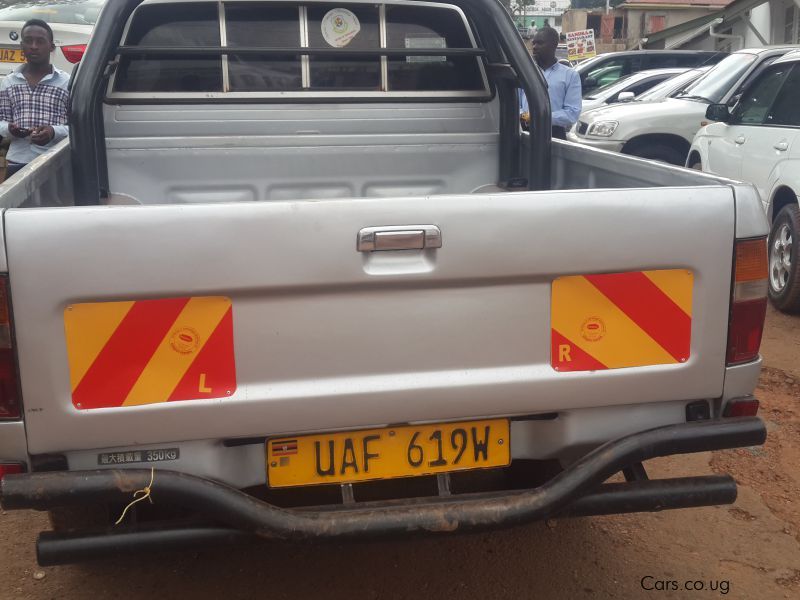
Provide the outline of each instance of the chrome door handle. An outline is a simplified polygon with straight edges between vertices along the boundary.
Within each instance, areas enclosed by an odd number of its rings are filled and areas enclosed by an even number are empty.
[[[441,248],[442,244],[441,230],[436,225],[402,225],[400,226],[391,226],[369,227],[361,229],[358,233],[357,244],[357,251],[364,252],[399,250],[418,250],[434,248]]]
[[[740,135],[734,140],[737,145],[741,145],[745,143],[746,141],[746,137],[742,135]]]
[[[774,149],[778,150],[779,151],[784,151],[788,150],[789,145],[787,141],[780,141],[774,145]]]

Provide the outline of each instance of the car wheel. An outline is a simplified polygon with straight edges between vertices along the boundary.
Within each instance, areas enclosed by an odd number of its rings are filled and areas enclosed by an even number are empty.
[[[653,143],[651,144],[639,144],[625,153],[643,158],[660,161],[679,166],[685,166],[686,155],[674,147],[660,143]]]
[[[798,243],[800,243],[800,208],[796,203],[783,208],[775,219],[769,237],[768,247],[769,265],[769,296],[776,308],[785,312],[800,312],[800,260],[798,260]]]
[[[702,171],[702,164],[701,159],[697,158],[694,158],[692,162],[690,163],[689,168],[695,170]]]

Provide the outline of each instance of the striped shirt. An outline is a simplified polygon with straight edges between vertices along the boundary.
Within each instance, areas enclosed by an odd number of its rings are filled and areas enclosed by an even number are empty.
[[[22,70],[25,65],[21,65],[0,81],[0,136],[12,138],[6,158],[10,162],[26,164],[46,152],[68,135],[68,126],[69,94],[68,90],[69,74],[52,66],[52,72],[44,77],[35,87],[31,88],[24,76]],[[8,127],[9,123],[28,129],[39,126],[52,125],[55,135],[48,144],[41,146],[31,142],[30,137],[22,138],[11,136]]]

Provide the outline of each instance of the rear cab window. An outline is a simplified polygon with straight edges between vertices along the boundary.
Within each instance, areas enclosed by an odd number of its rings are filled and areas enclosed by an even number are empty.
[[[198,99],[208,100],[290,98],[322,99],[339,96],[372,98],[406,96],[417,98],[491,99],[482,54],[461,10],[451,5],[422,6],[413,4],[252,2],[207,2],[144,3],[133,13],[120,48],[119,65],[110,85],[108,100]]]

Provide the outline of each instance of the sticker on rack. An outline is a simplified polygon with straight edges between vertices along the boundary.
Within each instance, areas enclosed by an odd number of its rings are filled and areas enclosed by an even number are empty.
[[[341,8],[337,8],[329,11],[325,14],[321,22],[321,31],[324,39],[331,47],[341,48],[346,47],[360,31],[361,26],[359,20],[355,14],[349,10]]]
[[[97,464],[102,466],[138,463],[146,463],[172,461],[180,459],[180,449],[176,447],[174,448],[167,448],[136,450],[129,450],[117,452],[98,453]]]
[[[186,297],[165,299],[73,304],[64,309],[64,318],[73,405],[80,410],[136,406],[163,402],[222,398],[230,396],[237,390],[233,338],[233,310],[231,300],[226,297]]]
[[[405,38],[405,49],[443,49],[447,48],[446,38],[432,35],[423,37],[419,36]],[[406,63],[417,63],[446,62],[446,56],[406,56]]]

